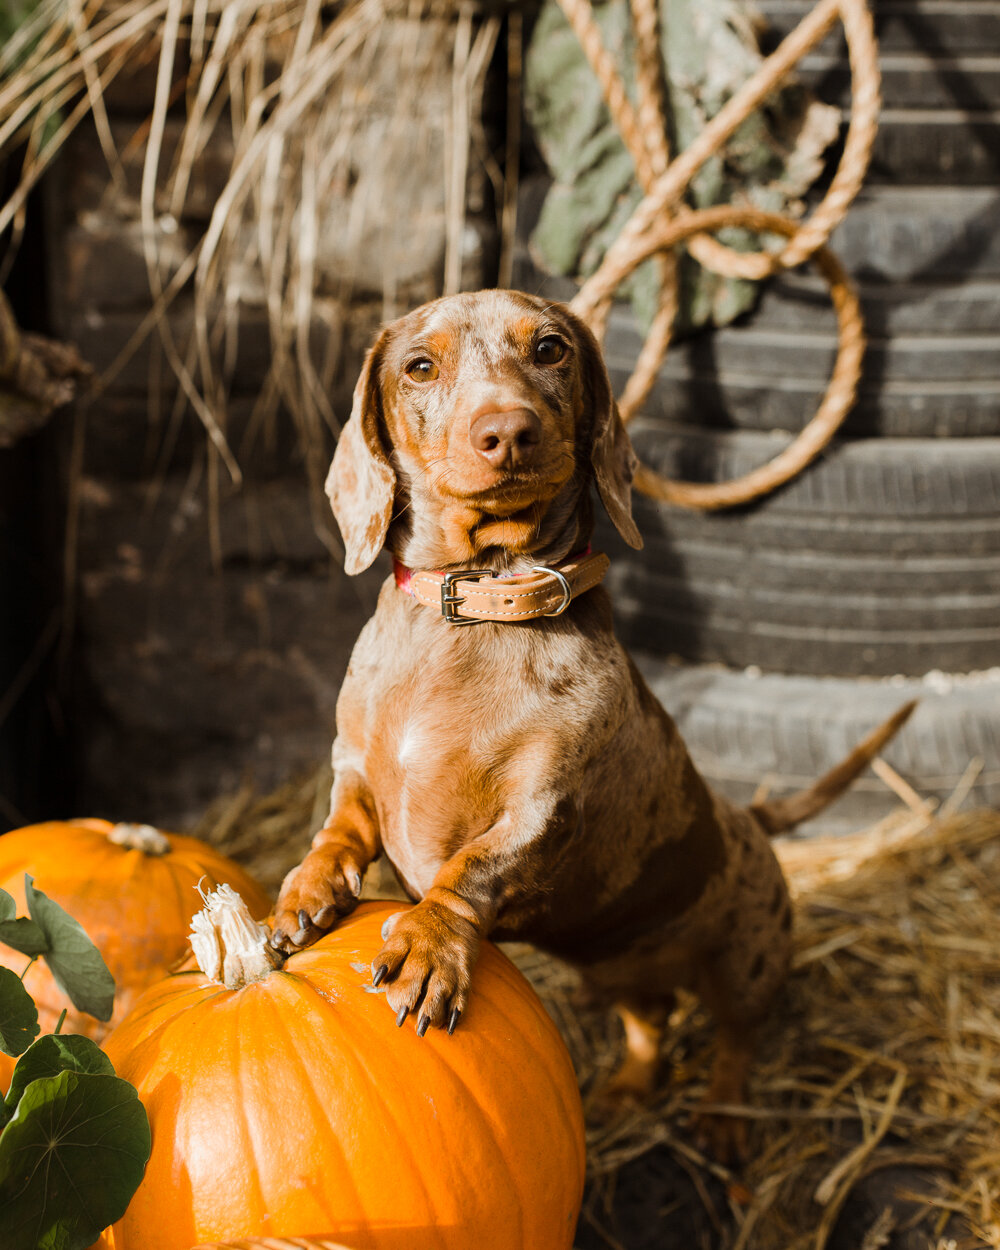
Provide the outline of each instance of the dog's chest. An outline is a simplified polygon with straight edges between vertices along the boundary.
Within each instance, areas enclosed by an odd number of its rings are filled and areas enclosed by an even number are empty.
[[[422,894],[429,888],[439,868],[461,845],[487,830],[502,814],[525,766],[525,755],[546,714],[541,697],[514,672],[517,658],[503,649],[484,646],[485,639],[461,641],[451,634],[433,638],[424,648],[385,654],[377,674],[377,685],[368,691],[364,749],[365,773],[377,803],[385,851],[412,888]]]

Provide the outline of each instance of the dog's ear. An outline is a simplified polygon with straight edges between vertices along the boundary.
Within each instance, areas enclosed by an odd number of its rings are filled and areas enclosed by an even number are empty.
[[[614,400],[607,371],[599,345],[591,331],[578,318],[574,318],[581,355],[581,381],[584,389],[583,402],[591,411],[592,431],[591,459],[601,500],[610,518],[625,542],[635,549],[643,548],[643,540],[632,517],[631,486],[638,461]]]
[[[344,540],[346,572],[357,575],[371,565],[384,545],[391,518],[396,485],[396,478],[380,436],[381,397],[378,374],[386,336],[384,331],[368,352],[354,392],[352,412],[340,435],[326,482],[326,492]]]

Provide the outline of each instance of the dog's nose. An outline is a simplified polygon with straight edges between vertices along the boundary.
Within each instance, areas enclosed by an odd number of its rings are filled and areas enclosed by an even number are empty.
[[[531,409],[521,408],[512,410],[486,412],[476,417],[471,424],[469,435],[472,447],[496,469],[524,467],[531,461],[541,440],[542,428],[539,418]]]

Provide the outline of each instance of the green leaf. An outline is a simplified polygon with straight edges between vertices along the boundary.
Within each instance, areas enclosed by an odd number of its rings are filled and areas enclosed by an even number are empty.
[[[66,993],[76,1008],[105,1022],[113,1014],[114,980],[102,957],[81,926],[56,903],[34,887],[32,878],[25,873],[25,890],[31,918],[40,926],[49,945],[43,956],[60,988]]]
[[[5,922],[13,919],[16,915],[16,904],[14,898],[7,891],[0,890],[0,922]]]
[[[16,919],[8,919],[0,921],[0,942],[26,955],[44,954],[48,948],[48,942],[42,929],[34,920],[24,917]]]
[[[56,1075],[63,1071],[75,1071],[115,1076],[113,1064],[94,1042],[85,1037],[73,1034],[64,1036],[46,1035],[39,1038],[23,1053],[15,1065],[5,1103],[10,1111],[14,1110],[25,1088],[35,1080]]]
[[[9,969],[0,966],[0,1051],[12,1056],[21,1055],[29,1046],[39,1031],[38,1017],[34,1002],[17,975]]]
[[[3,1250],[83,1250],[95,1241],[104,1228],[121,1217],[141,1180],[150,1151],[150,1125],[133,1086],[118,1077],[65,1070],[58,1075],[32,1081],[23,1092],[14,1115],[0,1136],[0,1209],[3,1213]]]

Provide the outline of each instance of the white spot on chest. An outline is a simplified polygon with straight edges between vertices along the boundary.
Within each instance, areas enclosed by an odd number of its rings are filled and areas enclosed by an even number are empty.
[[[421,735],[418,727],[414,722],[410,722],[404,728],[399,741],[397,756],[400,765],[405,768],[418,761],[421,741]]]
[[[398,763],[403,773],[394,820],[390,829],[384,830],[387,851],[390,858],[403,873],[410,884],[421,896],[429,889],[440,865],[435,857],[420,853],[413,837],[411,804],[420,792],[420,783],[412,774],[421,763],[427,764],[427,752],[431,747],[426,727],[422,727],[415,719],[405,725],[400,734],[396,751]]]

